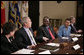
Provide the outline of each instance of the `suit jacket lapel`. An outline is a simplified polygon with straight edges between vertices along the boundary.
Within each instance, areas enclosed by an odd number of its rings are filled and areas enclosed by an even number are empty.
[[[5,42],[11,44],[5,36],[4,35],[5,41]]]
[[[71,25],[73,28],[76,33],[76,29],[74,25],[73,26]]]
[[[49,31],[45,28],[47,27],[43,27],[47,38],[48,36],[50,39],[49,35],[50,37]]]
[[[28,43],[28,39],[30,41],[29,37],[26,32],[24,28],[22,28],[22,31],[24,35],[24,37]]]

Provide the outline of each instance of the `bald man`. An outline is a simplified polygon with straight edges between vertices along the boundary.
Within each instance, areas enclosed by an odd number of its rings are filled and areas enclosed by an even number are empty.
[[[39,42],[48,42],[50,40],[54,40],[57,36],[52,26],[49,25],[49,17],[45,16],[43,19],[43,25],[39,27],[38,31],[37,32],[37,38]]]

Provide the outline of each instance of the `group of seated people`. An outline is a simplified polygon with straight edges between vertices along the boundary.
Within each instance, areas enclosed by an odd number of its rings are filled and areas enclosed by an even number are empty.
[[[1,36],[1,53],[6,53],[10,54],[16,51],[24,48],[31,49],[35,47],[38,43],[47,42],[50,40],[53,40],[57,38],[58,37],[70,37],[70,33],[79,33],[77,32],[81,33],[82,31],[83,30],[78,30],[78,32],[74,26],[75,20],[75,18],[74,17],[70,17],[70,19],[66,18],[68,19],[65,19],[65,21],[64,25],[60,26],[59,31],[58,29],[58,33],[55,32],[52,26],[49,25],[49,17],[45,16],[43,19],[43,25],[39,27],[39,29],[37,31],[36,37],[34,37],[33,33],[34,35],[32,28],[31,29],[32,22],[30,18],[31,17],[23,17],[22,22],[22,27],[19,29],[17,29],[15,24],[10,22],[8,22],[4,24],[2,30],[3,28],[3,32],[0,33],[2,33]],[[11,38],[12,37],[14,38]]]

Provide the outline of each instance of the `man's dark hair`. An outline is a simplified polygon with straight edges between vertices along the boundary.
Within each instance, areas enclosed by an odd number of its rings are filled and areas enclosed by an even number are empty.
[[[70,18],[66,18],[65,21],[66,23],[66,21],[70,21],[71,23],[71,19]]]
[[[16,29],[16,25],[14,23],[8,22],[4,24],[3,27],[3,34],[6,35],[10,33],[10,32],[15,30]]]
[[[43,21],[46,19],[50,19],[49,18],[48,16],[44,16]]]

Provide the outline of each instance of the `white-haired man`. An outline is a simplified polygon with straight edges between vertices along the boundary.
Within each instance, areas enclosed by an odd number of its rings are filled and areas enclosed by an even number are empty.
[[[37,45],[35,40],[33,36],[33,32],[31,27],[32,23],[30,18],[28,17],[23,17],[22,21],[23,27],[21,28],[17,31],[16,30],[15,36],[15,40],[17,44],[20,49],[25,48],[29,48],[30,49],[36,46]]]

